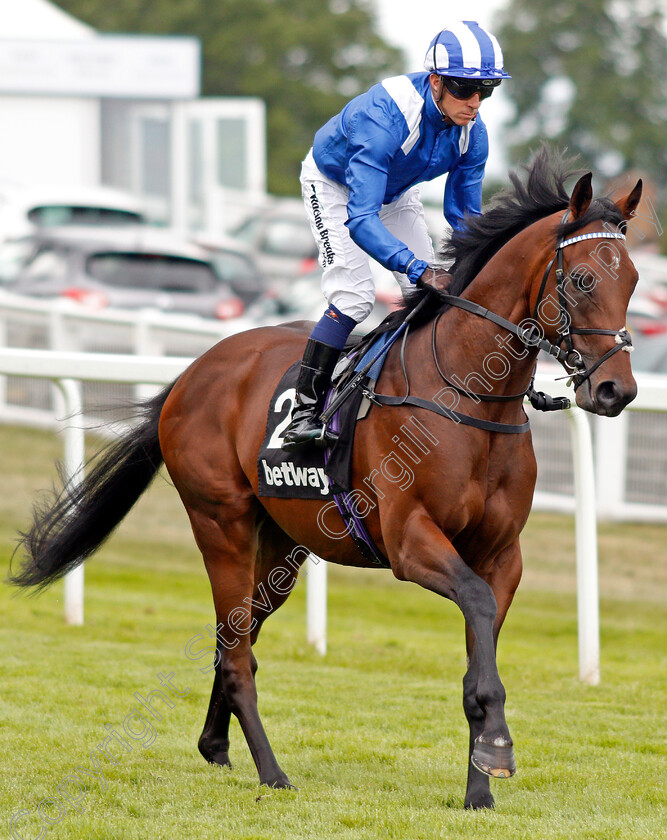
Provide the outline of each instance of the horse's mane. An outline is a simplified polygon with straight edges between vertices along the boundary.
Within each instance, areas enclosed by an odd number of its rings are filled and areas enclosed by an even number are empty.
[[[565,211],[569,205],[570,197],[564,185],[569,178],[583,173],[574,167],[575,159],[566,156],[565,152],[542,145],[529,162],[509,174],[510,185],[494,196],[479,216],[467,216],[464,227],[453,232],[451,238],[441,249],[439,256],[446,263],[451,263],[450,272],[453,278],[449,293],[457,296],[464,291],[492,256],[513,237],[533,223],[558,211]],[[585,213],[575,221],[557,225],[553,234],[567,237],[594,221],[606,221],[613,225],[620,225],[624,220],[615,203],[606,197],[593,200]],[[382,332],[396,328],[428,292],[418,287],[406,296],[404,306],[390,315],[375,332]],[[415,317],[412,323],[415,327],[428,322],[448,306],[434,299],[434,307],[425,306]]]

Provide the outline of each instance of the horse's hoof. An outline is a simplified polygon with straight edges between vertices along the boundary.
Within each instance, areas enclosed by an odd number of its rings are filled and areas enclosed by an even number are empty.
[[[471,762],[476,769],[488,776],[495,778],[509,778],[515,774],[516,770],[512,744],[502,743],[489,743],[482,741],[477,737],[471,757]]]
[[[272,780],[268,781],[262,781],[261,784],[273,789],[288,789],[297,790],[297,787],[291,783],[287,777],[284,775]]]
[[[495,808],[495,803],[493,795],[489,792],[478,796],[474,796],[466,797],[464,804],[464,809],[474,810],[491,809]]]
[[[198,748],[201,754],[208,763],[220,766],[227,767],[231,769],[232,765],[226,749],[210,747],[200,742]]]

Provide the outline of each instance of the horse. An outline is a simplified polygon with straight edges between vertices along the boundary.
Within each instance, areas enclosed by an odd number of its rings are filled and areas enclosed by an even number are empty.
[[[510,176],[510,185],[453,236],[443,253],[453,259],[449,292],[417,289],[385,327],[395,326],[420,307],[402,339],[389,349],[377,386],[386,402],[373,401],[366,417],[356,423],[351,470],[357,509],[371,538],[397,579],[413,582],[456,603],[464,617],[467,666],[463,679],[463,707],[469,725],[468,772],[464,808],[494,808],[490,778],[509,778],[515,771],[513,743],[505,717],[505,692],[495,660],[498,637],[522,574],[520,535],[530,513],[537,466],[523,406],[540,348],[558,359],[574,383],[578,407],[598,415],[615,416],[637,395],[628,352],[632,340],[622,326],[638,275],[623,242],[623,229],[640,201],[641,181],[623,199],[593,198],[590,171],[580,176],[571,193],[565,187],[573,162],[545,146]],[[300,358],[312,325],[297,322],[251,330],[226,338],[192,363],[176,381],[142,404],[138,424],[103,451],[80,484],[69,483],[33,516],[31,527],[21,535],[22,564],[10,580],[21,587],[44,587],[86,559],[110,535],[164,464],[184,505],[210,580],[219,633],[212,695],[198,747],[207,762],[230,767],[228,729],[232,713],[238,718],[262,784],[274,788],[293,787],[274,755],[258,712],[253,647],[265,619],[287,599],[308,551],[332,563],[359,567],[373,566],[323,501],[259,497],[257,461],[271,396],[284,371]]]

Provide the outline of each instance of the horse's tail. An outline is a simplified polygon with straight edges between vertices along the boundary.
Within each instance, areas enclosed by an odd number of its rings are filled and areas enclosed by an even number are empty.
[[[24,587],[36,586],[41,590],[80,564],[100,546],[119,524],[152,481],[163,461],[158,435],[158,427],[161,411],[174,383],[139,405],[140,422],[96,455],[88,465],[88,472],[80,483],[68,481],[59,493],[54,492],[34,506],[32,526],[22,536],[16,550],[23,552],[23,564],[16,574],[10,573],[9,582]]]

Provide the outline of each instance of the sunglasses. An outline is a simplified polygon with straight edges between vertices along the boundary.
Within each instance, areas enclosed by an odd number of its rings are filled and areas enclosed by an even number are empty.
[[[501,79],[488,79],[476,81],[460,81],[454,78],[442,76],[444,85],[449,92],[456,98],[462,100],[466,100],[478,94],[482,100],[491,96],[494,90],[500,83]]]

